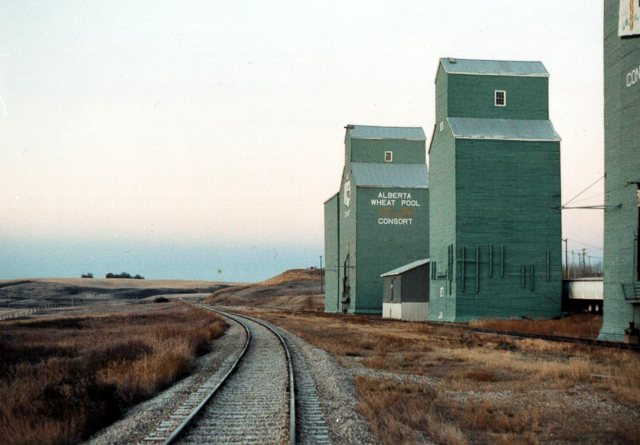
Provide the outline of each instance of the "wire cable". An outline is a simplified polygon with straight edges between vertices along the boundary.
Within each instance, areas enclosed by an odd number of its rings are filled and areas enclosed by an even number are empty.
[[[567,205],[573,201],[601,180],[605,177],[604,174],[603,176],[599,178],[593,183],[583,190],[577,195],[563,205],[563,207]]]

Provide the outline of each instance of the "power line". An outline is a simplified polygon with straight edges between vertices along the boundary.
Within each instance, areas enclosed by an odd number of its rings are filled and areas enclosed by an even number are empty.
[[[596,246],[581,242],[576,240],[566,238],[568,239],[568,240],[585,246],[594,248],[599,250],[603,250],[603,248],[598,246]]]
[[[577,195],[563,205],[563,207],[566,206],[589,189],[597,183],[604,178],[604,174],[603,176],[599,178],[593,183],[586,188]]]

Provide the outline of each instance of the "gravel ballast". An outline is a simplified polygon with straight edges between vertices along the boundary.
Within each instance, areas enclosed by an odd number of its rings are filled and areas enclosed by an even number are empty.
[[[212,351],[198,359],[196,372],[190,376],[178,382],[164,391],[154,398],[139,404],[128,410],[123,419],[104,429],[91,438],[85,443],[93,445],[124,444],[138,443],[154,430],[165,419],[202,384],[213,374],[228,357],[244,345],[245,337],[243,328],[235,323],[231,323],[225,334],[214,342]]]

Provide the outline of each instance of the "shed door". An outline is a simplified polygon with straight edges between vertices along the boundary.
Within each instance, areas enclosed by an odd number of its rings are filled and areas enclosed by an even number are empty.
[[[396,290],[395,292],[396,277],[393,277],[391,280],[390,293],[390,301],[394,301],[395,294]]]

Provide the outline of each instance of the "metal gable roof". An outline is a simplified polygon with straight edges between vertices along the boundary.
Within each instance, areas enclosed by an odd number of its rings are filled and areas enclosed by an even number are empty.
[[[414,188],[429,188],[429,179],[428,168],[426,164],[365,163],[351,162],[351,168],[356,186],[373,187],[391,187]]]
[[[420,127],[390,127],[374,126],[352,125],[347,125],[347,134],[353,139],[403,139],[424,141],[426,138],[423,129]]]
[[[549,77],[549,74],[542,63],[538,61],[505,61],[483,60],[457,59],[451,58],[442,58],[440,61],[446,73],[463,74],[518,76]]]
[[[461,118],[451,117],[447,119],[455,138],[468,139],[488,139],[511,140],[542,141],[561,141],[560,136],[556,132],[550,120],[499,119]]]
[[[430,259],[421,259],[423,260],[418,260],[408,264],[401,267],[385,273],[380,276],[385,277],[399,275],[403,273],[430,262]]]

